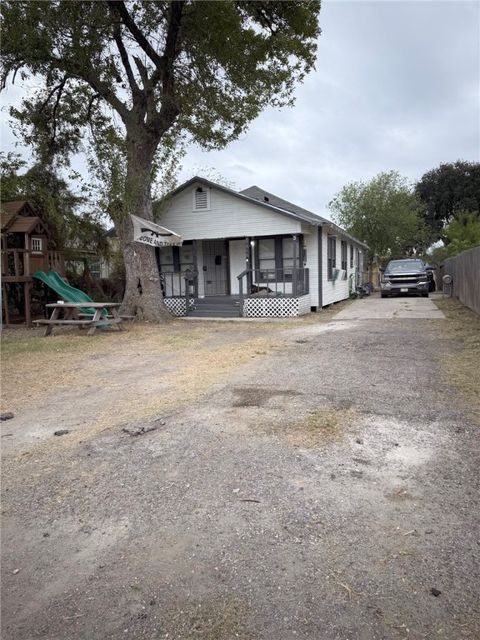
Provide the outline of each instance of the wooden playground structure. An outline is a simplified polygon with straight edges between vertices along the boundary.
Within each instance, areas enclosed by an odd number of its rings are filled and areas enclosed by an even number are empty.
[[[65,276],[65,266],[63,253],[49,248],[50,238],[49,231],[31,205],[26,201],[14,201],[1,204],[1,266],[2,288],[2,307],[3,323],[7,326],[12,324],[12,307],[16,309],[15,319],[22,318],[21,307],[23,311],[23,321],[30,327],[32,323],[32,300],[33,274],[37,271],[55,271],[61,275]]]

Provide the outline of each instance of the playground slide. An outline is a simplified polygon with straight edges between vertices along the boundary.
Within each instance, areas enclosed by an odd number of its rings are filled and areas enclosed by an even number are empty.
[[[71,286],[64,281],[59,274],[53,271],[46,273],[42,271],[38,271],[33,274],[33,277],[38,279],[45,283],[63,299],[68,302],[94,302],[86,293],[81,290]],[[93,316],[95,310],[87,306],[81,309],[81,313],[86,313]]]

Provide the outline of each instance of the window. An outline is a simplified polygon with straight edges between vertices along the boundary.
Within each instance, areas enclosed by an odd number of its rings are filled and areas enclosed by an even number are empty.
[[[91,262],[89,259],[89,267],[91,274],[94,278],[100,278],[101,276],[101,268],[100,261],[96,260],[92,260]]]
[[[195,265],[194,266],[193,249],[193,244],[184,244],[176,249],[180,250],[179,251],[179,259],[180,271],[185,271],[188,269],[193,269]]]
[[[166,247],[162,247],[159,249],[160,255],[160,269],[162,273],[169,272],[175,272],[174,263],[173,248],[171,245]]]
[[[336,236],[327,236],[327,276],[328,280],[333,280],[333,271],[336,267]]]
[[[31,251],[34,252],[42,252],[43,248],[42,250],[43,245],[42,238],[32,237],[31,240]]]
[[[200,210],[210,210],[210,189],[203,187],[198,187],[194,189],[193,200],[193,208],[195,211]]]
[[[344,272],[345,270],[344,279],[346,278],[347,266],[347,243],[343,240],[341,243],[341,268]]]
[[[354,250],[353,245],[350,245],[350,268],[353,268],[354,266]]]
[[[293,271],[294,263],[294,243],[293,238],[282,238],[282,268],[284,273],[285,279],[291,279]],[[298,261],[298,255],[297,258]]]
[[[275,278],[275,271],[267,274],[267,270],[275,270],[276,265],[275,258],[275,238],[263,238],[258,240],[258,267],[260,271],[260,278],[264,279],[268,277]]]
[[[301,239],[295,239],[291,236],[287,237],[275,236],[276,237],[260,238],[255,243],[255,268],[257,269],[259,278],[267,280],[283,279],[288,282],[292,281],[294,266],[300,266]],[[296,255],[295,254],[295,243],[297,244]]]

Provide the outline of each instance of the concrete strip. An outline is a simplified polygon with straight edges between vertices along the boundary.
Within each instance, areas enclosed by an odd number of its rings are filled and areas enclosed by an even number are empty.
[[[335,316],[335,320],[363,320],[386,319],[444,319],[445,317],[430,298],[389,298],[383,299],[375,296],[357,300],[345,309],[340,312]]]

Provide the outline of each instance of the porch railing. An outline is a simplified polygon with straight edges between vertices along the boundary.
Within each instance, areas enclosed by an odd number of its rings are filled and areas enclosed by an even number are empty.
[[[243,302],[245,298],[252,297],[298,297],[309,293],[309,268],[294,268],[284,269],[252,269],[244,270],[238,277],[239,286],[240,316],[243,312]]]
[[[185,312],[188,316],[190,309],[190,299],[196,295],[198,272],[188,269],[184,271],[168,272],[160,272],[160,281],[163,297],[185,298],[186,310]]]

